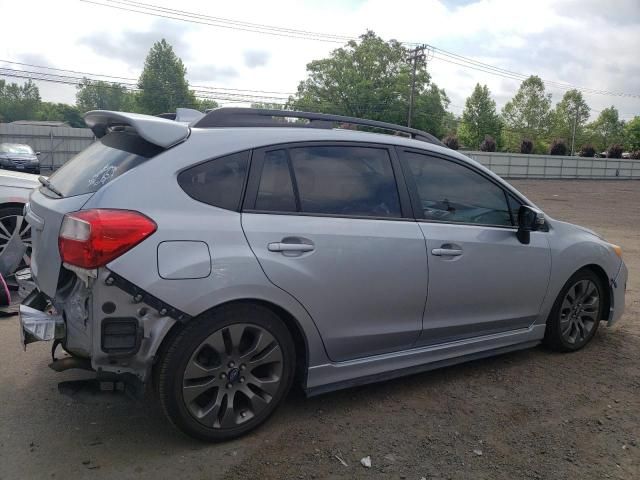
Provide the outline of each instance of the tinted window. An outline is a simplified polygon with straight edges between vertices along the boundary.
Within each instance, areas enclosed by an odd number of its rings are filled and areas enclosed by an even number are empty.
[[[238,210],[249,161],[249,152],[245,151],[212,160],[198,165],[182,172],[178,176],[178,181],[183,190],[190,196],[198,201],[229,210]]]
[[[498,186],[479,174],[468,168],[453,162],[415,153],[405,152],[405,157],[416,184],[425,219],[452,222],[469,223],[493,225],[512,225],[511,218],[504,191]]]
[[[341,215],[388,217],[400,217],[401,213],[398,194],[389,156],[387,150],[364,147],[314,146],[290,149],[290,154],[300,200],[300,204],[302,212]]]
[[[264,162],[255,207],[258,210],[286,212],[296,212],[296,205],[286,150],[278,150],[268,152],[264,155]]]
[[[104,185],[150,158],[160,153],[163,149],[150,143],[133,133],[123,132],[114,132],[106,135],[75,156],[54,173],[50,178],[51,184],[66,197],[95,192]]]

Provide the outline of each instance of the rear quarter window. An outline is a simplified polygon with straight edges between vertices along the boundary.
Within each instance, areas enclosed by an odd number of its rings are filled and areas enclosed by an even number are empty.
[[[103,137],[81,152],[66,163],[49,178],[52,185],[65,197],[80,195],[95,192],[114,179],[163,151],[162,148],[148,142],[136,134],[129,132],[112,132]]]
[[[229,210],[239,210],[244,183],[247,175],[250,152],[244,151],[208,161],[195,166],[181,172],[178,176],[178,182],[181,188],[191,197],[196,200],[210,205]]]

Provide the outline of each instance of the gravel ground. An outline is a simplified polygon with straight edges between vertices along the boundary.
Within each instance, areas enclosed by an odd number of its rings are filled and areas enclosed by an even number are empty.
[[[0,319],[0,479],[29,478],[136,478],[225,479],[314,478],[501,479],[527,478],[562,479],[640,478],[640,182],[624,181],[514,181],[512,182],[551,216],[587,226],[605,235],[609,240],[622,245],[630,274],[625,317],[613,328],[602,327],[588,347],[574,354],[556,354],[537,348],[405,378],[308,399],[295,390],[270,421],[258,431],[242,439],[217,446],[198,443],[173,430],[150,404],[136,403],[119,394],[94,394],[84,389],[70,396],[58,393],[57,382],[83,377],[74,371],[57,374],[48,369],[49,344],[33,344],[25,354],[18,345],[17,318]],[[364,468],[359,460],[370,455],[372,468]]]

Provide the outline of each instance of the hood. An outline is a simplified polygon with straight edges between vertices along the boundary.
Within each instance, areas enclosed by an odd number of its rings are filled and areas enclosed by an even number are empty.
[[[592,235],[596,237],[601,240],[606,241],[602,235],[588,228],[578,225],[567,222],[560,221],[555,219],[551,219],[554,225],[560,224],[563,226],[581,231]]]
[[[0,186],[32,189],[40,185],[38,179],[38,175],[20,172],[17,172],[5,170],[0,170]]]

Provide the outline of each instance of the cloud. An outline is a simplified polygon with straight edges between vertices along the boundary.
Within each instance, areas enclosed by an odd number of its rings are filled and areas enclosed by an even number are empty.
[[[42,54],[36,53],[26,52],[28,53],[18,54],[17,56],[17,60],[23,63],[25,63],[38,66],[49,67],[53,66],[51,62]]]
[[[220,67],[213,65],[192,64],[194,65],[187,67],[187,76],[190,82],[204,82],[218,80],[218,81],[230,79],[238,76],[238,72],[235,68],[227,66],[225,67]]]
[[[108,32],[95,32],[80,38],[78,42],[93,50],[98,55],[112,59],[118,59],[135,68],[142,68],[145,58],[153,44],[163,38],[171,45],[177,56],[184,60],[191,58],[189,43],[186,38],[186,34],[192,29],[186,23],[163,21],[155,21],[149,30],[144,31],[124,30],[118,33]]]
[[[245,65],[249,68],[254,68],[263,66],[267,65],[271,55],[271,53],[265,50],[254,50],[250,49],[243,52],[244,60]]]

